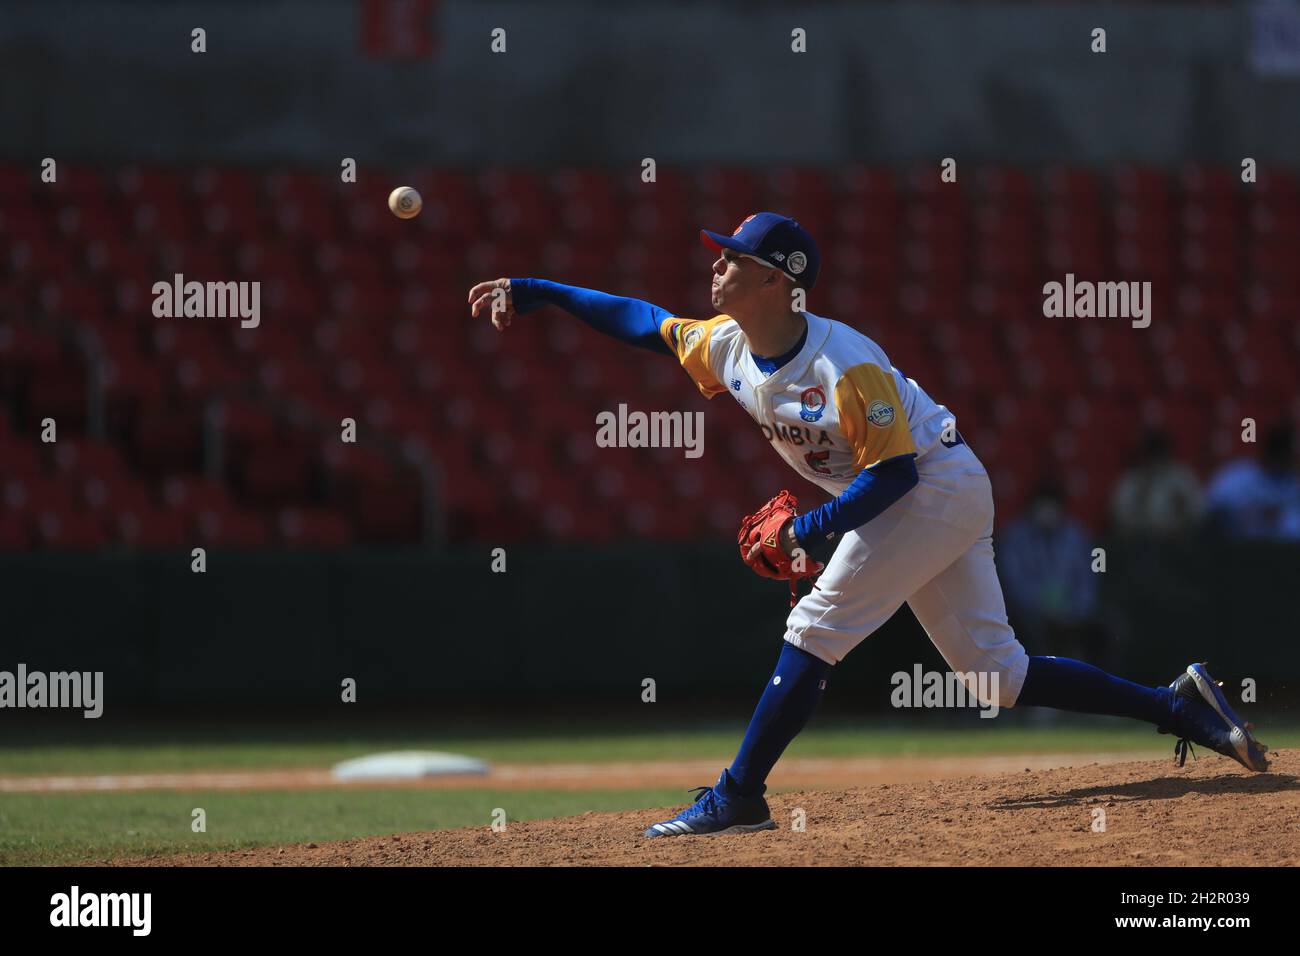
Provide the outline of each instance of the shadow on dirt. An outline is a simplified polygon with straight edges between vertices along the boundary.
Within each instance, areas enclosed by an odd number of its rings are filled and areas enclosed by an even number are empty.
[[[1229,794],[1252,794],[1275,793],[1300,790],[1300,778],[1286,774],[1263,773],[1247,776],[1241,775],[1200,778],[1163,777],[1150,780],[1065,790],[1037,795],[998,798],[988,808],[995,810],[1010,810],[1060,807],[1103,802],[1177,799],[1192,793],[1210,796]]]

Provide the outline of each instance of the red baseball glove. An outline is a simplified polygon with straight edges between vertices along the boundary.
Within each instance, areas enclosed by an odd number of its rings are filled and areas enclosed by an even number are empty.
[[[782,545],[782,530],[785,524],[796,516],[797,499],[786,490],[782,490],[755,513],[742,519],[738,537],[738,544],[742,560],[761,576],[790,582],[792,608],[797,599],[796,580],[820,573],[824,566],[801,553],[789,555]]]

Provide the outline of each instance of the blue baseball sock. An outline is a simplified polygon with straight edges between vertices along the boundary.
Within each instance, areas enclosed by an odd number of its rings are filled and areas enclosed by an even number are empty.
[[[772,677],[768,682],[753,715],[739,750],[729,770],[730,781],[744,797],[765,792],[765,780],[785,749],[806,724],[823,695],[827,677],[833,666],[786,641]]]
[[[1042,706],[1078,712],[1128,717],[1159,725],[1167,722],[1171,714],[1172,692],[1166,687],[1146,687],[1112,675],[1090,664],[1067,658],[1035,656],[1030,658],[1026,677],[1015,706]]]

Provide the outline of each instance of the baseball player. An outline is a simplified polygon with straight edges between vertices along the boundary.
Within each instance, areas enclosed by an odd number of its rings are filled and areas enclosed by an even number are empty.
[[[706,398],[728,393],[754,419],[775,450],[796,472],[835,497],[818,508],[796,515],[785,491],[741,525],[740,555],[758,573],[791,581],[821,571],[811,591],[797,601],[787,620],[782,650],[732,764],[680,814],[645,830],[645,837],[756,831],[775,828],[764,795],[770,769],[811,717],[836,664],[907,602],[935,646],[973,695],[980,685],[999,707],[1026,705],[1141,719],[1176,737],[1175,753],[1182,766],[1191,741],[1230,757],[1252,771],[1267,770],[1266,748],[1236,714],[1203,663],[1193,663],[1168,687],[1141,686],[1074,659],[1028,656],[1009,625],[991,543],[994,511],[989,475],[958,432],[954,414],[901,372],[873,340],[842,323],[794,307],[816,284],[821,260],[812,236],[793,219],[765,211],[746,218],[730,236],[703,230],[700,239],[718,254],[712,275],[712,319],[685,319],[650,303],[537,279],[500,279],[475,285],[468,295],[474,317],[488,309],[495,328],[505,330],[514,316],[547,304],[558,305],[599,331],[646,350],[675,357]],[[825,564],[811,556],[829,550]]]

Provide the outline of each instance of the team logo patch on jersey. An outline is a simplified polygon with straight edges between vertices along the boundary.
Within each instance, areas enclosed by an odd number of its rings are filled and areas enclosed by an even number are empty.
[[[805,454],[805,462],[811,470],[819,474],[830,475],[831,471],[827,463],[830,454],[828,450],[822,450],[820,451],[810,451]]]
[[[826,404],[826,398],[821,388],[814,386],[803,391],[801,395],[801,406],[800,417],[806,422],[815,422],[819,420],[824,412]]]
[[[801,274],[807,267],[807,258],[804,252],[796,251],[789,255],[787,263],[787,267],[792,274],[797,275]]]
[[[874,400],[869,407],[867,417],[871,424],[882,428],[887,427],[895,421],[895,410],[891,405],[881,400]]]
[[[697,326],[688,330],[684,337],[684,341],[685,345],[688,350],[695,346],[703,335],[703,329]]]

